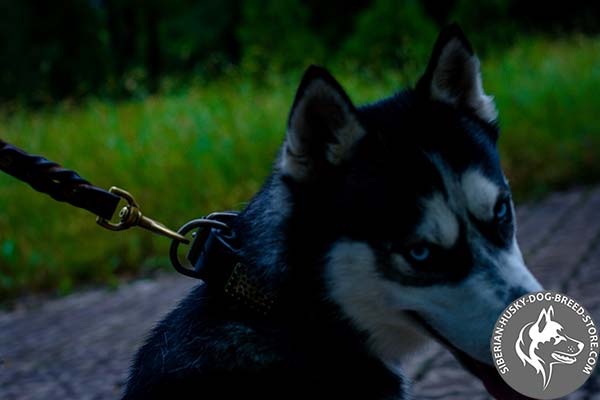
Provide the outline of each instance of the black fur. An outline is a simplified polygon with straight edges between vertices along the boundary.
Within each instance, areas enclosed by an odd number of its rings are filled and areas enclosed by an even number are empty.
[[[402,252],[421,215],[417,200],[434,191],[444,191],[441,177],[426,154],[439,154],[455,171],[463,171],[469,166],[477,165],[499,185],[505,186],[495,146],[497,127],[480,119],[470,112],[427,99],[422,85],[373,104],[351,110],[368,133],[356,144],[354,154],[342,164],[328,169],[309,182],[297,182],[277,169],[239,217],[235,226],[242,243],[242,256],[265,288],[279,290],[281,295],[275,311],[266,318],[237,312],[222,295],[222,288],[200,285],[155,328],[135,358],[124,399],[158,399],[195,397],[209,399],[259,398],[263,399],[350,398],[371,399],[402,398],[404,382],[368,350],[365,333],[358,330],[328,297],[322,272],[329,246],[341,236],[365,241],[377,249],[383,266],[391,246]],[[471,263],[457,260],[456,264],[466,266],[459,270],[434,270],[426,277],[388,277],[392,279],[409,279],[413,285],[430,285],[443,280],[460,280],[468,273]],[[350,100],[336,81],[325,70],[314,67],[309,69],[301,84],[294,105],[302,97],[306,86],[316,79],[323,79],[350,104]],[[468,44],[456,27],[442,33],[442,41],[457,35]],[[467,257],[459,246],[444,257]]]

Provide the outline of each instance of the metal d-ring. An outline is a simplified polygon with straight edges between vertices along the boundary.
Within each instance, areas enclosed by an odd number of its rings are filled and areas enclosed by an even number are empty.
[[[213,219],[208,219],[215,214],[221,214],[219,213],[213,213],[207,217],[198,219],[191,220],[179,228],[177,232],[179,235],[184,236],[194,229],[205,228],[215,228],[227,231],[232,229],[228,225],[220,221]],[[200,277],[194,269],[194,268],[189,262],[187,266],[185,266],[179,261],[178,252],[179,246],[182,242],[179,240],[173,240],[171,243],[169,253],[170,259],[173,266],[178,272],[184,275],[195,278],[200,279]]]

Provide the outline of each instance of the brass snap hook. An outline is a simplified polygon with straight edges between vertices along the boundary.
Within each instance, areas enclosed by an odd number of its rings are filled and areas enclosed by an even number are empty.
[[[113,231],[121,231],[136,226],[143,228],[157,234],[164,236],[181,243],[189,244],[190,242],[186,237],[168,228],[164,225],[150,218],[143,215],[138,204],[132,195],[128,192],[122,189],[113,186],[108,191],[124,199],[128,203],[119,211],[119,223],[114,223],[104,218],[97,217],[96,221],[100,226]]]

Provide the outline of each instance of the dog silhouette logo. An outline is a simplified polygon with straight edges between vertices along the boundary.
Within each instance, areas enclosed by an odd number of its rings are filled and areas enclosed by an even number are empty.
[[[600,351],[598,330],[590,314],[579,302],[564,294],[547,291],[526,294],[510,304],[499,317],[493,329],[490,343],[492,359],[497,371],[507,384],[518,392],[531,398],[545,400],[562,398],[576,391],[588,380],[595,368]]]
[[[542,309],[536,321],[533,321],[525,325],[520,331],[518,339],[515,345],[515,349],[517,354],[524,366],[528,364],[535,369],[537,373],[541,375],[543,382],[543,389],[546,389],[551,380],[554,366],[562,364],[571,365],[577,361],[577,357],[582,351],[584,347],[583,342],[571,337],[566,334],[566,331],[562,324],[555,319],[553,306],[550,306],[546,309]]]

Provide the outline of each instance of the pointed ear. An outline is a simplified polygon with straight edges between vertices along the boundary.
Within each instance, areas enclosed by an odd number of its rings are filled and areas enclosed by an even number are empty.
[[[309,180],[317,176],[321,169],[339,165],[350,156],[357,141],[364,136],[365,131],[359,122],[356,110],[349,98],[336,80],[323,68],[311,66],[305,73],[296,95],[290,114],[288,122],[287,134],[281,158],[281,172],[299,181]]]
[[[417,84],[417,91],[424,94],[427,98],[443,102],[453,106],[473,113],[484,121],[493,122],[497,119],[497,111],[492,97],[485,94],[482,85],[479,60],[475,55],[470,44],[457,24],[452,24],[442,30],[435,44],[426,72]]]
[[[535,325],[537,326],[538,332],[542,332],[549,321],[550,320],[549,315],[551,309],[553,313],[553,308],[552,310],[551,306],[549,310],[543,309],[542,310]]]

